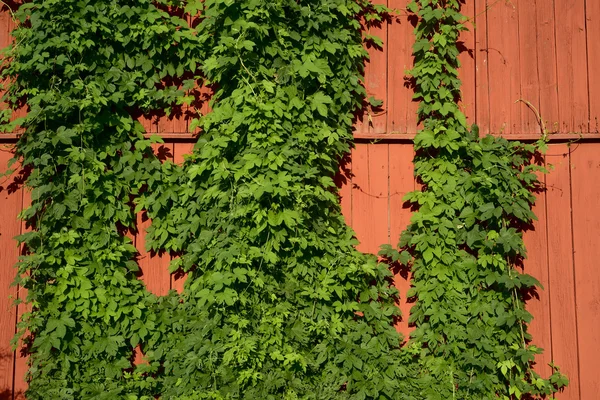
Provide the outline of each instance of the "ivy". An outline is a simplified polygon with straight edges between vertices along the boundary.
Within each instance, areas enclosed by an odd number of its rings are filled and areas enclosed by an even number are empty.
[[[213,111],[198,122],[203,133],[177,179],[169,179],[166,187],[152,187],[139,205],[147,209],[153,221],[149,242],[154,250],[164,249],[181,253],[171,269],[181,268],[188,275],[182,296],[173,293],[158,305],[161,336],[145,347],[151,365],[161,376],[160,394],[166,398],[189,399],[278,399],[397,398],[410,368],[402,359],[411,357],[400,350],[401,338],[392,325],[392,319],[399,314],[396,289],[391,285],[389,266],[356,251],[354,234],[344,223],[333,179],[342,156],[349,151],[352,140],[353,113],[363,105],[365,90],[361,83],[365,53],[359,19],[380,21],[379,10],[366,1],[341,0],[313,1],[233,1],[205,0],[201,13],[203,20],[196,30],[207,54],[201,62],[206,78],[217,87],[212,101]],[[164,174],[172,177],[173,166],[165,163]]]
[[[25,131],[16,145],[15,158],[29,174],[25,183],[31,190],[31,206],[21,214],[32,230],[18,238],[28,250],[18,265],[19,273],[16,283],[28,290],[27,301],[33,309],[24,316],[19,328],[29,347],[28,399],[126,398],[130,393],[145,393],[130,376],[135,345],[153,335],[155,321],[150,306],[156,302],[137,277],[136,249],[124,232],[135,228],[136,219],[131,202],[144,187],[160,177],[160,162],[154,157],[141,125],[131,115],[167,108],[183,94],[175,84],[166,84],[168,79],[182,79],[184,72],[194,71],[193,60],[198,58],[197,38],[182,19],[170,16],[150,1],[136,0],[121,2],[97,0],[43,0],[23,4],[15,14],[21,23],[13,33],[15,43],[6,50],[2,75],[11,83],[3,100],[17,108],[27,101],[28,115],[8,126],[21,125]]]
[[[461,31],[466,29],[458,0],[414,0],[407,8],[419,18],[414,48],[415,64],[412,75],[416,83],[416,99],[420,101],[418,115],[424,126],[415,139],[415,172],[424,189],[407,195],[406,200],[418,207],[400,241],[398,250],[387,246],[381,252],[393,261],[410,262],[413,275],[412,288],[408,295],[416,299],[409,321],[416,326],[410,341],[422,347],[419,362],[421,374],[430,376],[434,383],[423,394],[423,398],[442,399],[506,399],[537,398],[553,394],[568,382],[553,365],[554,372],[549,379],[542,379],[532,368],[535,355],[543,351],[531,344],[527,326],[533,316],[524,308],[524,299],[528,291],[541,286],[536,279],[519,271],[517,267],[526,254],[521,231],[536,219],[531,209],[535,199],[533,192],[541,188],[536,174],[544,170],[531,161],[539,147],[488,136],[479,139],[477,126],[467,130],[466,119],[456,103],[460,97],[459,64],[457,42]]]
[[[27,173],[26,185],[32,189],[32,205],[22,215],[32,230],[19,238],[28,251],[20,262],[16,283],[27,289],[31,310],[19,325],[30,351],[28,398],[33,399],[381,399],[515,399],[553,394],[567,382],[557,369],[549,379],[542,379],[530,368],[539,349],[529,343],[527,324],[532,317],[523,307],[525,293],[539,283],[515,268],[525,255],[521,232],[535,217],[531,210],[541,168],[530,162],[538,147],[491,137],[479,138],[475,127],[469,130],[456,102],[460,96],[457,41],[464,21],[458,0],[418,0],[408,6],[417,16],[414,78],[423,130],[417,135],[415,169],[424,189],[406,197],[419,208],[397,249],[385,246],[382,256],[411,266],[414,286],[408,296],[417,298],[409,320],[417,327],[407,346],[391,324],[399,313],[389,265],[356,250],[354,234],[344,223],[333,179],[340,159],[351,149],[353,117],[360,108],[381,105],[375,98],[367,101],[363,81],[366,41],[378,45],[379,39],[362,33],[372,24],[385,23],[386,8],[363,0],[228,0],[180,1],[35,0],[20,7],[14,44],[7,49],[1,76],[11,82],[4,99],[16,109],[26,103],[29,113],[7,127],[21,126],[26,130],[17,143],[15,157]],[[136,116],[169,109],[194,99],[193,89],[204,83],[213,87],[212,112],[191,124],[204,132],[182,166],[158,161],[150,147],[160,139],[146,139]],[[126,233],[135,229],[136,213],[145,211],[152,220],[147,249],[175,254],[170,270],[188,273],[184,291],[159,298],[149,293],[137,276],[136,251]],[[135,348],[141,349],[147,362],[134,365]],[[193,27],[176,15],[199,15]]]

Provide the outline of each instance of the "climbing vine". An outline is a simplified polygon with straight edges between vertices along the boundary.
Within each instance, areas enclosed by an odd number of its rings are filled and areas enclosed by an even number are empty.
[[[414,76],[424,129],[417,135],[415,169],[424,189],[407,196],[418,208],[397,249],[385,247],[382,256],[412,266],[414,287],[408,295],[417,299],[410,318],[416,328],[407,346],[391,324],[400,314],[388,264],[356,251],[354,233],[344,224],[333,179],[341,158],[351,147],[354,114],[368,104],[362,81],[366,40],[377,46],[380,40],[362,33],[368,26],[383,23],[389,10],[364,0],[227,0],[181,1],[35,0],[20,7],[14,45],[8,48],[1,76],[11,82],[4,99],[15,108],[28,104],[28,116],[15,122],[26,130],[17,143],[15,157],[29,174],[25,184],[32,189],[32,205],[22,215],[33,230],[19,238],[26,248],[16,283],[27,289],[31,309],[19,326],[29,346],[30,360],[28,399],[235,399],[514,399],[555,393],[567,381],[558,371],[544,380],[530,368],[539,349],[529,343],[524,297],[538,282],[515,269],[525,253],[520,231],[530,223],[539,167],[530,163],[537,147],[490,137],[479,139],[476,128],[469,130],[456,102],[460,96],[457,41],[464,21],[458,0],[421,0],[410,3],[409,11],[417,14]],[[192,123],[203,131],[195,148],[182,166],[157,160],[136,118],[192,101],[191,90],[204,82],[213,88],[212,112]],[[125,233],[134,229],[137,211],[145,211],[153,221],[147,237],[149,249],[174,254],[171,270],[187,273],[184,291],[159,298],[149,293],[137,276],[136,250]],[[147,361],[136,366],[132,359],[138,346]],[[200,15],[192,26],[176,15]]]
[[[436,384],[427,389],[424,398],[459,399],[517,399],[550,395],[567,383],[556,367],[550,379],[542,379],[532,368],[534,356],[542,351],[530,343],[527,325],[533,316],[523,307],[526,294],[540,285],[534,278],[519,271],[518,266],[526,254],[521,233],[535,218],[531,208],[540,185],[536,173],[544,170],[532,161],[538,147],[489,136],[479,139],[477,127],[467,128],[465,116],[459,109],[460,83],[457,70],[459,66],[457,42],[465,19],[460,13],[460,0],[414,0],[408,10],[419,17],[414,48],[415,64],[412,74],[416,85],[416,97],[420,102],[418,115],[424,126],[415,139],[415,172],[424,189],[410,194],[405,198],[418,207],[406,232],[402,235],[398,250],[387,247],[381,253],[393,260],[411,264],[413,287],[407,296],[417,299],[409,318],[416,328],[410,340],[423,346],[419,361],[422,374],[428,374]]]
[[[182,253],[172,268],[180,268],[189,274],[181,297],[174,293],[158,306],[161,336],[147,346],[146,353],[155,371],[161,371],[161,393],[165,398],[222,399],[239,398],[274,399],[395,398],[401,393],[407,368],[401,361],[401,338],[392,325],[392,318],[398,314],[396,289],[391,286],[389,267],[355,249],[354,233],[344,223],[333,179],[341,157],[351,149],[353,113],[363,105],[365,91],[361,83],[365,53],[360,21],[381,21],[380,10],[366,1],[343,0],[329,1],[205,1],[202,10],[203,19],[197,30],[206,52],[202,65],[208,81],[217,85],[212,112],[199,121],[203,133],[178,178],[165,188],[152,187],[141,203],[154,222],[149,241],[155,250],[165,249]],[[171,176],[172,165],[165,164],[165,174]]]
[[[124,398],[141,390],[133,380],[124,378],[133,367],[134,348],[153,334],[154,322],[149,306],[155,302],[137,276],[136,249],[124,232],[134,228],[136,219],[131,202],[143,188],[159,176],[160,164],[150,149],[151,141],[144,138],[142,126],[132,115],[168,107],[183,95],[176,85],[164,83],[195,70],[197,40],[183,20],[170,16],[148,0],[135,0],[120,2],[97,0],[43,0],[23,4],[15,14],[21,23],[13,33],[15,43],[6,50],[2,74],[10,83],[4,100],[17,108],[27,103],[28,114],[7,128],[19,124],[25,131],[16,145],[15,158],[29,174],[25,183],[31,190],[31,205],[21,215],[32,229],[19,238],[28,251],[19,264],[18,285],[27,290],[31,312],[24,315],[19,334],[26,334],[30,358],[28,399]]]

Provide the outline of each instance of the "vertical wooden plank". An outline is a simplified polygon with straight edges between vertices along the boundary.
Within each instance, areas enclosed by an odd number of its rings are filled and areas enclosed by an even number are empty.
[[[536,201],[533,207],[533,211],[538,219],[533,225],[533,229],[525,232],[524,237],[524,243],[527,250],[527,258],[524,262],[524,272],[536,278],[541,284],[543,288],[537,288],[531,299],[527,301],[526,308],[534,317],[527,331],[534,337],[532,343],[538,347],[544,349],[544,353],[536,356],[535,370],[542,376],[549,376],[552,372],[548,364],[552,362],[552,340],[550,328],[550,309],[549,305],[550,299],[548,269],[548,237],[546,211],[546,192],[536,193]],[[541,182],[545,182],[543,174],[537,174]]]
[[[181,143],[175,143],[173,151],[173,159],[174,163],[178,164],[182,164],[184,161],[184,155],[192,153],[195,143],[183,142]],[[170,287],[180,293],[183,291],[184,285],[187,276],[176,272],[170,276]]]
[[[414,28],[406,12],[401,12],[388,27],[388,103],[386,107],[387,113],[387,128],[389,132],[400,133],[416,133],[416,127],[418,102],[413,101],[414,90],[411,81],[407,79],[406,72],[413,68],[413,60]],[[404,10],[410,0],[388,0],[389,8]]]
[[[142,125],[144,128],[146,133],[153,134],[157,133],[158,132],[156,116],[154,116],[150,115],[146,116],[143,115],[138,118],[138,120]]]
[[[157,120],[157,130],[159,134],[172,133],[186,133],[188,130],[187,121],[185,118],[185,114],[187,110],[187,106],[178,106],[180,105],[174,107],[169,115],[161,115]]]
[[[517,10],[517,4],[516,0],[488,3],[487,20],[488,45],[484,50],[487,54],[488,59],[489,77],[490,131],[494,134],[508,134],[519,132],[519,127],[521,115],[521,106],[515,103],[520,97],[519,78],[521,73],[520,69],[519,46],[520,16]],[[535,7],[534,0],[530,0],[517,3],[521,6],[526,3],[531,7]],[[535,13],[532,19],[535,23]]]
[[[585,9],[588,61],[589,97],[590,119],[590,123],[589,132],[600,133],[600,75],[596,72],[600,63],[600,41],[597,39],[600,38],[600,2],[597,0],[586,0]]]
[[[569,386],[557,398],[564,400],[579,400],[579,380],[577,338],[577,322],[575,304],[575,294],[573,260],[570,178],[570,160],[569,147],[564,144],[549,145],[547,162],[555,167],[546,177],[547,193],[548,261],[549,270],[547,291],[550,295],[550,316],[552,340],[552,352],[553,360],[569,378]]]
[[[472,20],[464,25],[469,29],[461,33],[458,45],[460,53],[459,60],[460,64],[459,73],[459,77],[462,83],[460,107],[465,114],[470,124],[475,123],[475,35],[473,22],[475,15],[475,3],[472,1],[467,1],[462,6],[461,13]]]
[[[390,231],[390,241],[393,247],[399,243],[400,235],[410,223],[411,213],[409,205],[404,202],[403,198],[406,194],[415,190],[414,169],[413,160],[414,156],[414,152],[412,144],[389,144],[389,176],[390,194],[389,209]],[[402,317],[396,324],[396,329],[401,332],[407,339],[411,331],[408,325],[408,319],[412,305],[408,301],[406,295],[411,286],[411,273],[407,270],[402,268],[394,272],[394,283],[400,294],[400,300],[399,307],[402,313]]]
[[[560,122],[559,130],[562,134],[576,132],[583,133],[589,131],[589,113],[587,75],[587,63],[585,8],[585,0],[555,0],[555,16],[559,20],[555,23],[556,37],[558,97],[558,102]]]
[[[558,93],[557,74],[557,61],[555,31],[555,22],[554,7],[546,4],[541,4],[536,8],[537,24],[537,40],[538,62],[539,84],[540,114],[546,128],[550,132],[557,132],[559,128]],[[564,20],[559,23],[563,24]]]
[[[156,254],[152,252],[147,252],[145,248],[146,243],[145,239],[146,233],[146,229],[150,226],[151,221],[143,218],[142,214],[139,214],[137,223],[138,231],[136,238],[135,245],[139,252],[138,262],[142,273],[142,279],[149,291],[159,296],[166,295],[170,289],[170,275],[168,270],[170,259],[168,254]],[[166,143],[159,145],[152,145],[155,151],[161,159],[172,159],[173,155],[173,143]]]
[[[336,183],[339,189],[339,195],[340,199],[341,211],[347,225],[352,227],[352,163],[350,155],[349,155],[343,159],[340,166],[340,170],[336,178]]]
[[[15,354],[11,347],[10,342],[16,331],[16,308],[13,303],[17,295],[17,288],[9,286],[15,279],[15,268],[19,255],[19,250],[14,237],[20,234],[21,224],[17,218],[22,206],[22,190],[12,188],[13,177],[8,177],[0,180],[0,234],[0,398],[11,398],[13,389]],[[8,160],[12,158],[12,153],[3,145],[0,149],[0,171],[6,171]]]
[[[475,34],[475,122],[479,125],[480,133],[485,135],[490,133],[490,103],[489,99],[490,95],[489,90],[489,63],[488,40],[487,13],[487,0],[475,0],[474,4],[475,22],[474,32]]]
[[[367,93],[367,98],[372,96],[384,103],[381,109],[372,110],[368,105],[365,113],[362,117],[362,121],[357,121],[357,133],[386,133],[387,129],[387,118],[385,110],[388,108],[387,93],[387,50],[388,46],[387,27],[387,22],[383,21],[379,27],[370,27],[369,34],[380,37],[383,41],[382,49],[369,45],[368,50],[370,58],[366,63],[365,72],[365,86]],[[377,0],[372,3],[387,5],[388,0]]]
[[[14,389],[14,400],[25,400],[25,393],[28,387],[26,377],[28,370],[28,359],[24,345],[21,342],[16,351]],[[22,209],[28,208],[31,204],[31,193],[28,189],[24,188],[22,190],[23,196]],[[22,303],[17,306],[18,321],[24,314],[31,311],[31,304]],[[27,294],[27,289],[19,286],[17,289],[18,291],[18,298],[26,302]],[[25,221],[21,221],[21,233],[24,233],[27,229]],[[24,250],[23,245],[20,249],[22,253]]]
[[[381,245],[389,242],[388,223],[388,144],[366,144],[358,143],[352,155],[353,165],[352,216],[353,227],[360,243],[357,248],[361,251],[367,253],[377,254]]]
[[[520,70],[521,74],[520,83],[521,87],[520,92],[520,97],[513,101],[522,100],[518,105],[521,112],[520,133],[537,133],[541,134],[541,130],[537,114],[540,110],[538,64],[537,25],[536,3],[535,0],[531,1],[522,0],[518,3],[519,7],[519,22],[518,26],[519,36],[520,62]]]
[[[577,326],[579,348],[580,395],[581,399],[596,399],[600,391],[600,376],[597,369],[600,358],[600,336],[597,331],[600,326],[600,275],[599,270],[596,266],[600,256],[600,247],[597,242],[600,235],[600,214],[597,205],[600,194],[600,143],[587,143],[578,146],[576,150],[571,152],[572,162],[571,174],[572,178],[573,233]]]

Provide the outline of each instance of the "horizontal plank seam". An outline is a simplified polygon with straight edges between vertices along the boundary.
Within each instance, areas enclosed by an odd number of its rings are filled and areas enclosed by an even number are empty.
[[[416,133],[404,133],[392,132],[387,134],[367,133],[358,133],[353,136],[356,142],[374,141],[385,141],[399,143],[409,143],[414,141]],[[552,143],[556,142],[575,141],[579,142],[584,141],[596,141],[600,140],[600,133],[591,132],[585,133],[558,133],[548,135],[548,141]],[[191,141],[196,139],[199,135],[187,133],[164,133],[160,134],[151,133],[144,135],[148,137],[152,135],[157,135],[166,140],[187,141]],[[505,135],[493,134],[493,136],[502,136],[508,140],[531,141],[536,141],[540,138],[541,134],[519,133]],[[14,143],[22,134],[0,133],[0,143]]]

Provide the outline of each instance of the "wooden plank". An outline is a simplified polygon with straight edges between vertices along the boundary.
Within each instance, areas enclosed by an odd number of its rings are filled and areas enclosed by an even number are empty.
[[[596,72],[600,63],[600,41],[597,39],[600,38],[600,2],[597,0],[586,0],[585,8],[586,16],[585,14],[586,21],[588,72],[589,88],[590,125],[589,132],[600,132],[600,75]],[[582,75],[585,72],[581,70]]]
[[[20,344],[16,351],[15,369],[14,390],[15,400],[25,400],[25,392],[28,387],[26,377],[28,369],[28,357],[26,353],[25,344],[21,343]],[[23,198],[22,208],[25,209],[31,205],[31,191],[25,188],[22,188]],[[31,311],[31,304],[22,303],[17,306],[18,321],[19,319],[19,322],[23,314]],[[27,294],[27,289],[20,286],[17,288],[18,292],[18,298],[26,302]],[[27,227],[25,221],[21,221],[21,233],[27,232]],[[22,254],[24,251],[24,245],[19,249]]]
[[[558,96],[558,102],[560,122],[559,129],[561,133],[582,132],[589,132],[589,112],[587,76],[587,58],[585,8],[585,0],[555,0],[555,14],[561,21],[555,24],[556,36]]]
[[[154,134],[158,133],[157,121],[156,117],[149,115],[147,116],[143,115],[138,118],[138,121],[143,125],[144,129],[147,134]]]
[[[187,111],[187,106],[183,105],[184,106],[179,105],[174,107],[169,115],[164,115],[162,112],[157,119],[157,130],[159,134],[166,133],[184,133],[188,132],[187,120],[185,118],[185,114]]]
[[[546,211],[546,195],[543,191],[536,194],[536,201],[532,209],[538,219],[533,225],[532,229],[524,232],[524,243],[527,250],[527,258],[524,262],[524,272],[534,277],[541,283],[542,287],[536,289],[526,304],[526,308],[534,317],[527,330],[533,336],[532,343],[544,350],[543,354],[535,356],[535,369],[541,376],[549,376],[552,372],[549,365],[552,361],[552,339],[550,327],[550,299],[548,269],[548,237]],[[537,178],[544,184],[545,176],[540,173]]]
[[[387,49],[388,45],[387,30],[387,23],[383,22],[380,27],[371,27],[368,31],[369,34],[377,36],[384,41],[382,48],[377,48],[373,46],[367,46],[370,58],[366,63],[365,72],[365,86],[367,93],[367,98],[372,96],[377,99],[383,101],[383,106],[379,109],[372,110],[369,105],[360,119],[357,123],[356,132],[385,133],[387,130],[387,116],[385,111],[388,107],[387,100]],[[372,3],[387,5],[388,0],[376,0]]]
[[[406,194],[415,190],[414,169],[413,163],[414,153],[413,145],[407,144],[389,144],[389,176],[390,196],[389,207],[390,241],[393,247],[398,245],[401,233],[409,226],[411,215],[410,206],[403,201],[403,198]],[[398,305],[402,313],[402,317],[396,322],[396,329],[400,332],[407,338],[412,330],[408,325],[408,318],[412,305],[405,296],[411,286],[411,272],[404,268],[400,268],[394,271],[394,283],[400,294],[400,301]]]
[[[13,390],[15,355],[10,343],[16,331],[17,310],[13,303],[17,297],[17,288],[9,286],[14,280],[16,272],[14,267],[18,260],[19,250],[14,237],[21,233],[21,222],[16,218],[22,207],[22,191],[14,186],[14,176],[0,179],[0,222],[0,270],[0,398],[10,398]],[[0,149],[0,171],[6,171],[7,163],[12,157],[12,153],[3,146]]]
[[[570,171],[570,154],[568,145],[564,144],[550,145],[546,162],[554,167],[546,177],[547,193],[548,260],[549,280],[546,289],[550,296],[550,321],[552,340],[552,356],[553,360],[569,378],[570,383],[566,390],[557,397],[562,400],[579,400],[579,381],[575,297],[571,212]]]
[[[476,99],[475,92],[475,41],[476,41],[474,29],[475,5],[474,1],[467,1],[462,6],[461,13],[471,20],[464,25],[469,29],[460,33],[458,47],[460,52],[459,59],[460,64],[459,73],[459,77],[462,82],[460,108],[465,114],[470,124],[475,123],[475,103]]]
[[[184,160],[184,155],[192,153],[194,145],[194,143],[185,142],[183,143],[175,143],[173,150],[173,159],[174,163],[178,164],[182,164]],[[170,287],[180,293],[183,292],[184,284],[186,279],[186,275],[176,272],[170,276]]]
[[[513,101],[521,100],[518,104],[521,113],[521,117],[519,133],[541,134],[540,124],[537,115],[540,109],[538,65],[537,22],[536,5],[535,1],[522,1],[519,2],[519,23],[518,27],[519,35],[520,61],[520,70],[521,74],[520,83],[520,96]]]
[[[537,26],[537,43],[539,84],[540,114],[546,128],[550,132],[558,132],[560,124],[559,120],[558,97],[557,68],[557,61],[555,31],[555,22],[554,7],[542,3],[536,8]],[[561,19],[560,24],[565,24]]]
[[[481,49],[487,53],[488,60],[489,76],[490,132],[505,134],[511,134],[520,131],[521,106],[515,103],[520,97],[520,79],[522,67],[519,57],[520,14],[517,9],[516,1],[509,0],[490,3],[487,13],[487,27],[488,39],[487,48]],[[533,0],[519,2],[519,6],[526,4],[533,4]]]
[[[388,103],[386,107],[387,113],[387,129],[392,132],[405,133],[415,133],[416,129],[418,102],[413,100],[414,90],[412,81],[408,79],[407,72],[413,68],[413,61],[414,27],[406,11],[400,11],[399,15],[393,19],[388,28]],[[393,9],[404,10],[410,0],[388,0],[389,7]]]
[[[475,5],[474,9],[475,17],[475,27],[474,29],[475,37],[475,123],[479,125],[480,133],[485,135],[490,133],[490,116],[489,71],[488,33],[487,20],[487,0],[475,0]]]
[[[596,399],[600,390],[600,375],[597,371],[598,361],[600,357],[600,336],[597,331],[600,326],[600,273],[596,266],[600,256],[600,247],[597,240],[600,235],[600,213],[597,206],[600,195],[600,163],[598,159],[600,152],[600,144],[596,143],[579,146],[571,152],[572,168],[571,172],[572,180],[573,231],[576,303],[580,383],[580,399]]]
[[[136,236],[135,245],[139,252],[138,264],[142,273],[141,278],[149,291],[159,296],[166,295],[171,287],[170,280],[170,275],[168,270],[170,259],[168,254],[156,254],[153,252],[147,252],[145,248],[146,242],[145,240],[146,230],[152,222],[140,213],[137,217],[137,222],[138,232]],[[156,154],[162,159],[172,159],[173,155],[173,143],[159,144],[153,145]]]
[[[352,227],[352,163],[350,154],[341,160],[339,171],[335,179],[339,192],[338,192],[340,199],[341,211],[347,225]]]
[[[352,225],[360,243],[357,247],[359,251],[367,253],[377,254],[380,244],[388,243],[387,208],[388,186],[387,182],[388,176],[388,145],[358,144],[352,153],[353,178],[352,185]]]

